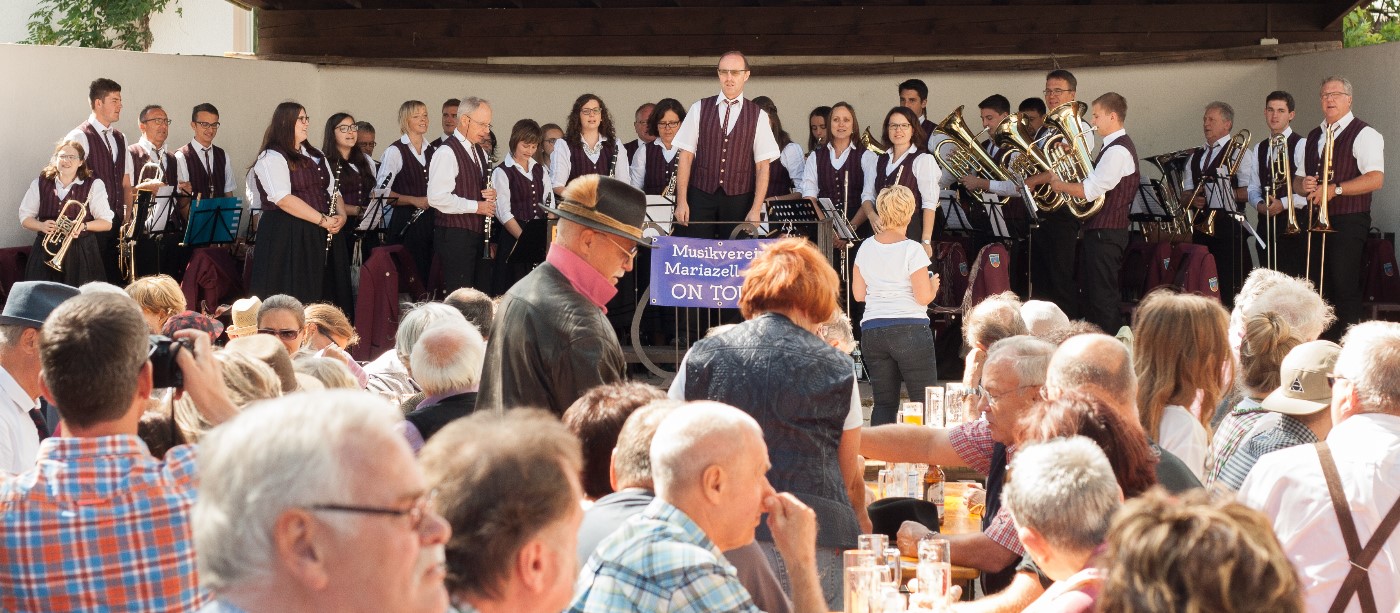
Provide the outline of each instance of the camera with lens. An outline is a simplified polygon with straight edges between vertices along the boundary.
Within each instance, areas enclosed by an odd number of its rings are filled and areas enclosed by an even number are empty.
[[[150,335],[149,361],[152,368],[153,388],[182,388],[184,381],[183,373],[177,362],[177,355],[182,350],[192,351],[192,343],[184,339],[177,340],[161,335]]]

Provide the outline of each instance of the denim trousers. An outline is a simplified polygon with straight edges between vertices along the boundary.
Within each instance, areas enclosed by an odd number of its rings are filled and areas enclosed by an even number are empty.
[[[862,355],[873,388],[874,406],[871,418],[871,426],[897,422],[900,399],[900,388],[903,384],[910,399],[922,401],[925,387],[938,385],[933,331],[928,324],[905,324],[863,329],[861,345]]]

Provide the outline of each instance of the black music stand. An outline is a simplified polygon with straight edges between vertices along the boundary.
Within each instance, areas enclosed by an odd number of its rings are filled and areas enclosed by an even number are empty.
[[[765,200],[765,205],[770,232],[791,236],[800,236],[806,238],[813,243],[817,243],[816,222],[820,221],[822,212],[814,199],[770,198]]]
[[[1159,222],[1171,222],[1175,217],[1173,209],[1162,199],[1163,187],[1159,180],[1153,179],[1146,183],[1141,183],[1130,206],[1129,221],[1142,223]]]
[[[383,232],[387,230],[387,220],[386,215],[396,203],[399,198],[389,196],[387,194],[371,197],[365,207],[365,212],[355,231],[367,233],[374,232]]]
[[[237,238],[242,212],[240,200],[235,197],[204,199],[192,203],[184,239],[181,245],[195,247],[213,244],[232,243]]]
[[[507,263],[514,264],[538,264],[544,262],[549,242],[549,220],[543,217],[528,221],[521,226],[521,233],[507,257]]]

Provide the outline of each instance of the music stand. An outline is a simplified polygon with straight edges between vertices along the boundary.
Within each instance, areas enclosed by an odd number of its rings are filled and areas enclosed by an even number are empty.
[[[388,196],[389,190],[374,190],[365,207],[365,211],[355,229],[358,232],[381,232],[387,230],[387,223],[386,214],[396,203],[399,198]]]
[[[512,248],[506,259],[507,263],[514,264],[538,264],[544,262],[549,242],[549,222],[547,218],[539,217],[522,224],[521,233]]]
[[[1146,183],[1140,183],[1130,208],[1129,219],[1135,222],[1143,223],[1154,222],[1168,222],[1173,220],[1175,216],[1172,210],[1162,199],[1162,185],[1159,180],[1153,179]]]
[[[778,229],[781,234],[804,237],[815,244],[817,242],[815,224],[820,220],[821,212],[814,200],[805,198],[796,199],[779,197],[766,199],[765,204],[768,224]]]
[[[219,243],[233,243],[237,237],[241,219],[242,209],[240,199],[235,197],[202,199],[192,204],[184,239],[180,246],[201,246]]]

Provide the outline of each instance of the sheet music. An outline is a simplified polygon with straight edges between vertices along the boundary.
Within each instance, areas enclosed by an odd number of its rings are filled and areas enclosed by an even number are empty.
[[[385,206],[385,201],[390,191],[388,188],[377,188],[370,191],[369,202],[355,230],[361,231],[377,230],[381,228],[371,228],[370,225],[375,219],[381,219],[385,222],[380,226],[387,226],[387,220],[382,216],[381,211]]]
[[[147,233],[163,232],[172,213],[176,202],[174,195],[174,186],[167,185],[158,188],[152,200],[151,209],[148,213],[145,224]]]
[[[644,236],[653,237],[661,235],[672,235],[674,215],[674,202],[660,195],[647,195],[646,199],[648,224],[643,229]]]

